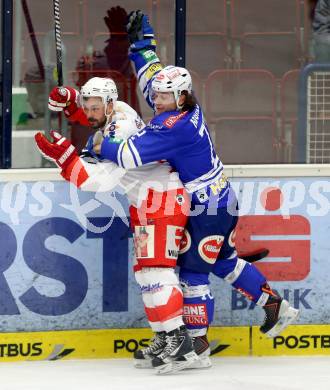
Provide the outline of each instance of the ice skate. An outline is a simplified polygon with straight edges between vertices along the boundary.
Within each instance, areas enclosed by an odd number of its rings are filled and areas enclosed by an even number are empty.
[[[210,357],[210,348],[208,340],[206,335],[202,336],[199,336],[193,337],[193,343],[194,349],[199,359],[197,360],[187,367],[187,369],[194,369],[207,368],[212,366],[212,363]],[[184,360],[184,358],[179,358],[178,361],[180,361]]]
[[[270,295],[264,307],[266,315],[264,323],[260,328],[260,331],[265,334],[270,338],[273,338],[277,336],[285,329],[298,317],[299,311],[290,306],[289,302],[277,296]]]
[[[194,369],[203,368],[207,368],[212,366],[212,363],[210,357],[210,348],[208,340],[206,335],[202,336],[198,336],[193,338],[193,343],[194,349],[199,359],[190,365],[188,368]]]
[[[152,365],[156,370],[157,374],[164,374],[176,372],[184,369],[190,366],[195,362],[199,360],[198,356],[194,350],[193,343],[185,327],[183,326],[166,334],[166,345],[162,352],[152,360]]]
[[[141,349],[134,352],[134,366],[137,368],[152,368],[152,359],[162,352],[166,345],[166,339],[165,341],[166,332],[156,332],[154,336],[151,340],[150,346]]]

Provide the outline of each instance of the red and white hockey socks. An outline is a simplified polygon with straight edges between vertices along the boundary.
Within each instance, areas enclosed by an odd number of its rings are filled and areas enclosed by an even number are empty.
[[[135,273],[136,280],[140,286],[146,314],[150,325],[154,332],[160,332],[162,331],[169,332],[183,325],[184,325],[182,317],[183,311],[183,297],[178,278],[175,273],[173,268],[143,268],[142,270]]]

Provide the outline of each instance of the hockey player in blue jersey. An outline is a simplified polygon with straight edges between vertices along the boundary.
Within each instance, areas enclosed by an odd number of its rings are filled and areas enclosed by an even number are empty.
[[[223,166],[215,151],[203,113],[192,92],[192,81],[188,70],[180,67],[170,66],[163,68],[155,52],[156,44],[147,16],[138,11],[130,14],[128,32],[131,43],[129,56],[135,65],[140,87],[148,103],[155,110],[155,116],[142,131],[120,144],[112,143],[110,139],[105,138],[102,143],[94,146],[94,151],[100,153],[102,157],[113,161],[125,169],[129,169],[160,160],[167,160],[179,174],[181,180],[191,197],[192,209],[186,232],[185,242],[179,258],[180,276],[184,297],[184,312],[186,325],[194,340],[196,352],[201,356],[201,366],[210,366],[209,347],[206,335],[208,327],[212,322],[214,310],[214,301],[209,288],[209,274],[211,273],[225,280],[249,299],[265,309],[265,321],[259,330],[273,338],[286,328],[297,316],[299,312],[270,288],[265,277],[252,265],[237,256],[234,241],[235,229],[238,219],[236,197],[223,171]],[[144,359],[143,350],[135,353],[135,358]],[[162,359],[166,360],[166,356],[158,355]]]

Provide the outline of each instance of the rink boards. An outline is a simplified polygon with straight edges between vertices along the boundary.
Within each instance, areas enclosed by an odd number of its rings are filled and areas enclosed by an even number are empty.
[[[55,169],[38,170],[0,170],[0,329],[1,334],[0,359],[33,360],[85,357],[127,357],[150,337],[148,330],[138,330],[147,326],[139,291],[132,272],[133,240],[128,226],[127,201],[123,194],[83,193],[62,180]],[[269,258],[256,264],[275,289],[301,311],[297,325],[275,341],[262,338],[257,327],[263,320],[263,310],[250,303],[246,298],[215,277],[211,277],[211,287],[216,303],[215,316],[210,335],[215,356],[259,355],[326,354],[329,348],[330,298],[328,289],[330,244],[329,236],[330,226],[330,167],[326,165],[288,166],[269,166],[227,167],[226,171],[239,198],[241,210],[236,243],[238,248],[248,251],[264,247],[270,250]],[[273,194],[265,199],[265,194],[270,188]]]
[[[121,358],[132,357],[132,353],[136,350],[147,345],[152,335],[150,329],[122,329],[88,330],[45,332],[17,333],[2,333],[0,344],[0,361],[29,361],[48,360],[53,361],[62,359]],[[216,357],[241,356],[272,356],[319,355],[330,355],[330,325],[292,325],[282,335],[272,339],[268,339],[260,333],[257,327],[211,327],[208,334],[211,350],[211,356]]]

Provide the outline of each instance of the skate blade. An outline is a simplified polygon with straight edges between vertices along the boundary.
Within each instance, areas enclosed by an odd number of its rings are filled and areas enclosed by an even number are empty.
[[[189,369],[203,369],[211,367],[212,365],[211,359],[208,356],[202,357],[199,356],[199,360],[197,361],[196,361],[186,368]]]
[[[180,361],[176,360],[174,360],[157,368],[156,369],[156,373],[159,375],[169,374],[178,372],[190,367],[192,364],[200,360],[197,354],[193,351],[184,355],[185,360]]]
[[[286,311],[276,324],[275,324],[273,328],[269,330],[266,334],[268,338],[273,338],[277,336],[284,330],[297,318],[299,314],[299,310],[291,307],[289,307]]]
[[[144,369],[153,368],[152,365],[152,360],[150,359],[134,359],[134,367],[140,369]]]

